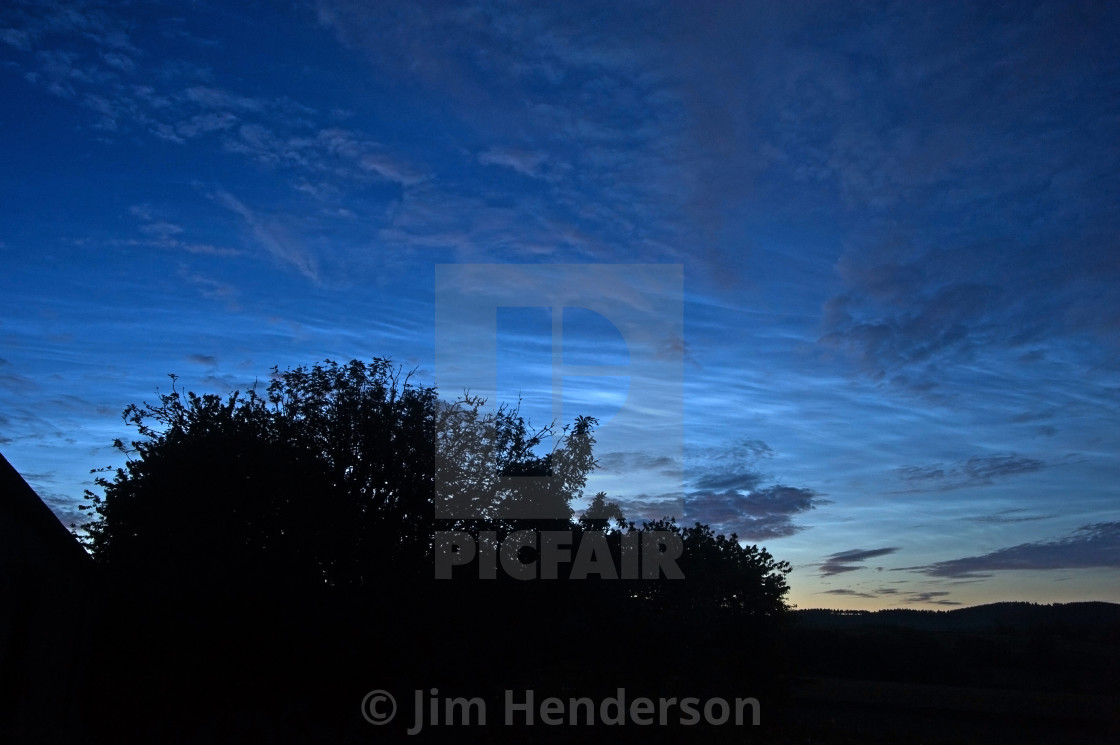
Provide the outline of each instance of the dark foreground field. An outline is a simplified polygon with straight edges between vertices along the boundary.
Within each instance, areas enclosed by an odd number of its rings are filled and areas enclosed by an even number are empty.
[[[203,655],[153,657],[160,647],[143,645],[131,659],[113,657],[85,672],[77,716],[70,727],[14,732],[12,742],[263,743],[674,743],[875,744],[1120,743],[1120,605],[1031,606],[1016,604],[938,613],[844,615],[831,611],[794,611],[783,639],[745,633],[735,665],[711,654],[739,633],[729,628],[686,651],[679,642],[696,636],[649,638],[635,648],[632,629],[586,630],[553,646],[527,635],[524,628],[492,629],[488,636],[427,634],[425,627],[401,628],[389,647],[361,647],[361,628],[341,627],[310,645],[255,631]],[[537,703],[547,697],[612,697],[620,686],[628,697],[691,696],[757,696],[761,712],[759,726],[666,725],[523,726],[520,713],[514,727],[503,724],[503,689],[536,691]],[[437,686],[441,696],[484,697],[490,716],[485,725],[444,721],[409,736],[413,695]],[[360,713],[364,694],[381,686],[395,693],[401,714],[389,727],[369,724]],[[579,650],[580,640],[590,641],[593,650]]]
[[[893,611],[852,614],[829,611],[796,611],[790,646],[797,673],[788,690],[789,697],[766,741],[796,743],[1049,743],[1059,741],[1086,743],[1120,743],[1120,607],[1111,604],[1087,603],[1047,606],[1008,602],[948,612]]]
[[[826,678],[805,678],[794,683],[793,700],[785,715],[786,719],[772,734],[772,742],[805,743],[1050,743],[1061,741],[1084,743],[1116,743],[1120,737],[1120,721],[1117,717],[1120,697],[1085,694],[1058,694],[957,686]]]

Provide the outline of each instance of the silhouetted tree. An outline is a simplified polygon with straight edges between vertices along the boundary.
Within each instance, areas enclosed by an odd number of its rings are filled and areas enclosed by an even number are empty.
[[[568,522],[594,460],[591,452],[593,419],[579,417],[549,453],[535,452],[553,428],[532,431],[515,410],[484,411],[485,400],[468,396],[450,404],[439,401],[433,388],[414,386],[385,360],[325,364],[275,373],[265,395],[235,392],[227,397],[173,391],[159,396],[159,404],[129,405],[124,416],[142,437],[128,444],[118,440],[114,444],[129,460],[112,478],[98,477],[104,496],[86,492],[96,517],[85,525],[87,544],[97,561],[122,571],[167,572],[210,584],[216,572],[231,578],[255,564],[267,564],[271,575],[284,566],[307,581],[333,586],[365,584],[399,574],[428,574],[437,489],[451,514],[473,517],[492,527],[503,524],[495,514],[547,515]],[[549,477],[523,482],[525,476]]]
[[[103,494],[86,493],[94,518],[84,526],[87,546],[104,574],[110,611],[92,636],[100,661],[90,697],[104,734],[132,726],[139,710],[151,725],[191,704],[199,708],[295,712],[315,699],[319,708],[307,715],[325,721],[354,719],[363,688],[394,681],[412,688],[476,685],[485,696],[513,686],[612,687],[649,684],[665,673],[709,686],[744,682],[744,663],[772,662],[756,644],[743,646],[742,634],[768,634],[785,610],[787,564],[700,525],[685,529],[668,519],[636,527],[600,492],[577,521],[573,508],[594,468],[595,418],[579,417],[569,426],[532,429],[515,408],[486,409],[484,400],[468,395],[448,403],[383,359],[275,370],[266,391],[222,395],[181,393],[177,383],[154,404],[130,405],[124,415],[140,437],[115,446],[129,457],[124,467],[96,479]],[[437,530],[465,531],[481,544],[526,529],[570,531],[573,548],[591,533],[618,566],[625,542],[648,530],[665,531],[683,540],[685,581],[518,581],[499,571],[494,581],[479,581],[478,567],[464,567],[451,583],[433,580],[433,538]],[[648,650],[638,657],[608,654],[626,648]],[[522,558],[537,558],[541,544]],[[463,663],[475,672],[463,679]],[[317,679],[314,695],[305,682]]]

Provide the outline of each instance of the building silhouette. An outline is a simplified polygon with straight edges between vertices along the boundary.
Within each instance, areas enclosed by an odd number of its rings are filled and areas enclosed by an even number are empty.
[[[94,616],[97,593],[89,591],[95,578],[93,560],[13,466],[0,454],[0,741],[18,743],[73,741],[78,738],[80,691],[89,623]]]

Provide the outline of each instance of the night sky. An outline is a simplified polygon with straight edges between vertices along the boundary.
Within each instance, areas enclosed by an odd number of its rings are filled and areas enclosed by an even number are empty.
[[[669,369],[635,365],[645,352],[593,310],[513,304],[495,313],[496,400],[522,401],[534,424],[587,413],[603,421],[598,481],[634,520],[662,515],[709,523],[794,563],[791,601],[801,607],[942,608],[996,601],[1120,600],[1120,5],[1100,3],[396,3],[11,2],[0,8],[0,449],[68,525],[94,468],[122,463],[111,441],[134,434],[119,417],[124,406],[169,391],[174,372],[181,388],[220,393],[267,384],[271,367],[389,356],[423,383],[437,383],[438,266],[531,265],[543,287],[567,265],[592,265],[584,290],[645,311]],[[660,381],[677,391],[677,437],[610,428],[612,417],[628,406],[660,407],[637,393]],[[562,326],[564,364],[619,373],[567,381],[560,411],[553,407],[554,332]],[[641,306],[650,284],[618,281],[617,265],[655,265],[684,279]],[[486,295],[485,281],[454,291]]]

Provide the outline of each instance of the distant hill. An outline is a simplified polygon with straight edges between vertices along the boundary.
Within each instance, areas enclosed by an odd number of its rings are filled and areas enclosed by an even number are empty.
[[[1102,629],[1113,628],[1120,632],[1120,604],[1104,602],[1080,602],[1048,605],[1023,602],[1002,602],[945,611],[906,609],[890,609],[875,611],[846,611],[826,609],[810,609],[796,610],[792,613],[796,623],[803,628],[824,629],[856,629],[876,627],[889,627],[936,631],[979,631],[1047,629],[1054,630]]]

